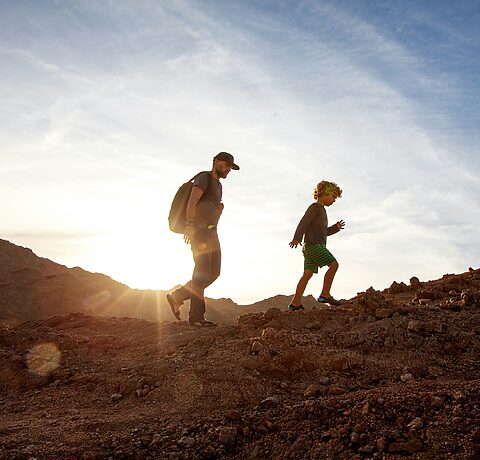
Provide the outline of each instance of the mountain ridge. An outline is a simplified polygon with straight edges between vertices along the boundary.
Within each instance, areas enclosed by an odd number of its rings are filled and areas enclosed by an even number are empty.
[[[0,321],[4,324],[17,324],[23,321],[45,318],[49,316],[77,312],[100,316],[125,316],[156,321],[172,321],[173,317],[165,297],[169,290],[146,290],[134,289],[101,273],[92,273],[80,267],[69,268],[48,259],[36,255],[31,249],[16,245],[6,240],[0,239]],[[257,312],[278,304],[288,305],[292,296],[278,295],[247,305],[240,305],[228,298],[214,299],[206,297],[207,310],[209,319],[216,322],[233,323],[240,314]],[[306,307],[312,307],[316,302],[312,296],[304,297],[303,302]],[[182,308],[182,315],[186,317],[189,301]]]

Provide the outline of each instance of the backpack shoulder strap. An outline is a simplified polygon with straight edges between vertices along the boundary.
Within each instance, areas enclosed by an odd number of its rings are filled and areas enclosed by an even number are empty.
[[[201,171],[191,178],[188,182],[191,182],[197,178],[200,174],[207,173],[209,176],[209,182],[206,189],[205,189],[204,193],[209,189],[212,183],[213,179],[213,175],[211,171]]]

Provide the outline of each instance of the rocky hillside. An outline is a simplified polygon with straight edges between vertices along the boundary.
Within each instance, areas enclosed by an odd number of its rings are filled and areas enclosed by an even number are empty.
[[[156,321],[171,321],[172,315],[165,297],[167,291],[130,289],[127,285],[118,282],[105,275],[86,271],[78,267],[69,268],[34,254],[30,249],[21,247],[0,239],[0,324],[19,324],[20,322],[76,312],[81,312],[88,315],[118,317],[125,316]],[[248,312],[257,312],[278,304],[288,305],[291,296],[277,296],[252,305],[238,305],[230,299],[207,299],[209,318],[216,322],[233,323],[239,315]],[[312,296],[304,299],[304,304],[310,306],[316,302]],[[189,308],[188,303],[182,308],[185,317]]]
[[[238,317],[237,323],[213,328],[192,328],[185,322],[155,322],[130,318],[104,318],[75,313],[26,322],[16,327],[2,328],[0,336],[0,459],[111,459],[373,459],[480,459],[480,269],[457,275],[445,275],[442,279],[423,283],[412,277],[410,284],[396,283],[381,293],[370,288],[340,307],[317,306],[301,312],[285,312],[283,301],[276,307]]]
[[[22,270],[28,269],[33,273],[40,274],[44,276],[57,275],[64,273],[68,271],[67,267],[53,262],[48,259],[39,257],[30,249],[15,245],[5,240],[0,239],[0,283],[3,284],[22,276]]]

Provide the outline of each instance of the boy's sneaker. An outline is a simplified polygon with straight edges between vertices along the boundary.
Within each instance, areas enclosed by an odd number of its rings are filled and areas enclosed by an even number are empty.
[[[319,296],[317,300],[320,303],[327,303],[331,305],[338,306],[342,305],[342,302],[339,301],[335,299],[331,296]]]
[[[305,308],[301,304],[297,306],[296,306],[292,304],[291,303],[288,307],[288,308],[290,311],[294,311],[305,310]]]

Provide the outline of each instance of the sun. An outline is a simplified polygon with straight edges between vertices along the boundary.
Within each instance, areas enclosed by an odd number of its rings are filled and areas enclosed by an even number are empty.
[[[139,232],[137,227],[134,232],[124,230],[113,234],[100,236],[92,243],[96,250],[91,264],[95,271],[101,272],[122,283],[127,284],[130,288],[139,289],[167,290],[179,284],[186,282],[191,276],[193,264],[190,247],[184,243],[182,235],[174,234],[166,230],[162,232],[156,232],[152,230],[144,230]]]

